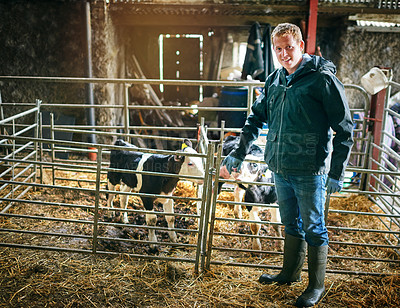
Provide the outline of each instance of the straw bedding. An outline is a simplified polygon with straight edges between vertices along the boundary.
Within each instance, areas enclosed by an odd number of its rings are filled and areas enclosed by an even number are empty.
[[[256,279],[260,274],[260,270],[224,267],[213,267],[211,272],[199,276],[194,275],[192,266],[185,264],[157,261],[149,262],[133,260],[123,256],[112,258],[87,256],[74,254],[21,250],[2,248],[0,252],[0,307],[291,307],[296,298],[306,286],[306,281],[289,286],[264,286],[257,283]],[[398,307],[400,282],[400,276],[376,277],[358,277],[328,274],[326,281],[327,293],[319,307]]]
[[[307,284],[307,272],[302,272],[303,281],[289,286],[261,285],[256,281],[263,271],[258,268],[248,268],[211,265],[211,271],[197,275],[192,264],[175,262],[132,259],[124,253],[132,252],[132,245],[114,244],[103,242],[101,248],[110,251],[120,251],[121,255],[114,257],[97,256],[69,253],[7,248],[0,247],[0,307],[291,307]],[[327,293],[318,307],[398,307],[400,300],[400,280],[398,263],[392,264],[377,262],[352,261],[333,258],[329,260],[329,268],[366,271],[387,272],[390,276],[363,276],[327,274],[326,283]],[[55,222],[22,220],[14,218],[0,218],[1,228],[32,229],[42,231],[75,233],[91,235],[91,226]],[[91,220],[93,215],[90,211],[77,208],[26,205],[21,203],[12,208],[13,213]],[[35,245],[51,245],[56,243],[58,247],[77,247],[90,249],[90,243],[85,239],[77,239],[54,237],[45,242],[39,237],[1,232],[0,242],[29,243]],[[84,192],[40,190],[30,193],[29,199],[84,204],[94,204],[94,196]],[[362,249],[356,246],[331,244],[329,255],[366,256],[377,258],[399,258],[389,249]],[[377,218],[331,213],[328,224],[334,226],[348,226],[372,229],[380,228]],[[281,265],[281,255],[253,256],[247,253],[231,253],[214,251],[215,258],[220,260]],[[330,234],[331,241],[378,243],[387,244],[384,236],[334,230]],[[364,197],[352,196],[346,198],[332,199],[331,209],[370,211],[375,205]],[[133,231],[128,228],[108,228],[101,229],[101,234],[106,235],[143,239],[147,237],[146,231]],[[216,230],[249,234],[249,225],[244,223],[222,222],[216,225]],[[215,239],[215,246],[251,248],[250,240],[225,238],[221,236]],[[195,195],[195,189],[190,183],[180,182],[175,195],[185,197]],[[188,204],[178,199],[176,203],[176,212],[195,213],[195,202]],[[196,228],[196,220],[177,217],[176,228]],[[169,251],[161,249],[160,253],[179,258],[192,253],[186,249]],[[217,217],[233,217],[232,209],[221,204],[217,209]],[[131,223],[144,224],[144,215],[130,215]],[[147,244],[135,248],[135,253],[149,254]],[[194,238],[180,234],[178,238],[182,242],[193,242]],[[140,208],[139,200],[130,199],[130,208]],[[270,235],[272,231],[268,225],[263,225],[261,234]],[[270,241],[263,240],[263,249],[274,250]],[[158,231],[159,241],[168,241],[168,236]],[[268,211],[263,211],[261,220],[269,220]],[[227,200],[232,198],[228,192],[220,197]],[[90,185],[83,182],[77,186]],[[165,223],[161,217],[159,224]],[[106,202],[103,196],[101,202]]]

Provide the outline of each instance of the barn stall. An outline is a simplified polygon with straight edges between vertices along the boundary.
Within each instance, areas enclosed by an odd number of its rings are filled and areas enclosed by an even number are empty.
[[[302,282],[282,293],[277,287],[257,286],[256,279],[261,271],[280,269],[282,254],[278,243],[284,239],[274,234],[269,209],[277,205],[262,205],[260,238],[263,250],[255,251],[251,248],[252,237],[246,210],[243,219],[234,218],[232,208],[234,204],[229,184],[218,198],[212,189],[222,180],[218,173],[221,157],[221,141],[226,132],[238,132],[238,128],[221,127],[209,128],[201,117],[198,125],[191,127],[136,127],[129,124],[130,113],[147,107],[130,104],[127,99],[125,105],[108,107],[124,109],[126,122],[124,127],[77,126],[65,124],[54,124],[60,105],[43,103],[39,100],[24,111],[2,120],[1,223],[2,268],[8,273],[3,280],[5,288],[4,301],[15,306],[60,288],[68,295],[80,279],[84,286],[79,288],[70,304],[79,306],[90,302],[102,304],[157,306],[153,301],[161,301],[160,306],[181,304],[187,306],[194,302],[233,306],[263,306],[266,301],[278,306],[289,305],[302,287]],[[385,135],[397,145],[399,138],[380,129],[381,142],[377,143],[374,128],[386,117],[398,118],[399,114],[389,108],[390,88],[399,85],[393,82],[389,87],[370,97],[362,87],[346,84],[347,95],[361,101],[351,112],[365,116],[356,119],[355,142],[344,191],[331,197],[328,218],[330,245],[327,283],[331,286],[322,304],[327,307],[346,305],[392,306],[398,302],[398,292],[399,247],[398,172],[397,165],[398,155],[384,140]],[[169,243],[164,213],[157,207],[157,251],[151,251],[144,219],[145,213],[136,193],[130,193],[128,212],[130,224],[122,224],[118,219],[110,220],[107,214],[110,210],[106,206],[106,174],[109,169],[109,151],[115,147],[110,144],[80,142],[68,140],[68,134],[82,135],[82,141],[90,134],[112,138],[158,140],[178,149],[183,137],[154,136],[147,131],[167,130],[178,131],[182,130],[192,138],[198,149],[206,170],[202,192],[186,178],[179,182],[173,198],[175,202],[175,230],[178,234],[178,243]],[[115,82],[134,84],[162,82],[149,80],[127,80],[61,79],[56,82],[102,83]],[[221,107],[211,108],[158,106],[159,110],[216,112]],[[175,151],[140,147],[144,153],[170,154]],[[25,285],[10,283],[16,275],[24,278]],[[86,297],[87,290],[101,290],[102,295]],[[232,86],[244,83],[217,82],[215,86]],[[49,114],[49,124],[42,124],[46,110]],[[250,94],[259,83],[247,84]],[[83,111],[97,106],[73,106]],[[199,81],[184,81],[189,85],[197,85]],[[371,105],[375,106],[375,115],[371,117]],[[91,283],[103,278],[105,284]],[[2,108],[15,103],[2,102]],[[67,305],[62,298],[51,298]],[[30,260],[27,264],[20,264],[26,257]],[[199,203],[202,215],[195,210]],[[132,295],[122,297],[132,289]],[[48,288],[48,279],[54,287]],[[187,288],[183,295],[179,290]]]

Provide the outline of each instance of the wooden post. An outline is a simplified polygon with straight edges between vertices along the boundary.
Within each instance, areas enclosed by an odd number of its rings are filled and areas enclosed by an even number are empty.
[[[318,4],[318,0],[309,0],[309,10],[307,26],[306,44],[306,48],[305,52],[309,54],[315,54],[316,48],[316,32],[317,26]]]
[[[376,94],[371,96],[371,103],[369,119],[370,119],[371,123],[369,128],[371,129],[373,137],[373,143],[380,146],[381,142],[382,130],[384,129],[384,125],[383,121],[384,117],[385,102],[386,94],[386,88]],[[379,161],[379,150],[375,146],[372,150],[372,157],[374,161]],[[372,162],[371,169],[377,170],[378,166],[376,163]],[[371,177],[371,181],[370,182],[371,186],[375,186],[375,179]]]

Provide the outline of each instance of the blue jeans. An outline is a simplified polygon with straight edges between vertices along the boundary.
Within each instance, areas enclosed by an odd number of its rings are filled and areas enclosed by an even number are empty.
[[[280,214],[286,233],[299,238],[305,239],[308,244],[312,246],[323,246],[328,244],[328,233],[325,224],[324,218],[325,198],[326,188],[325,186],[327,175],[290,176],[291,175],[274,174]]]

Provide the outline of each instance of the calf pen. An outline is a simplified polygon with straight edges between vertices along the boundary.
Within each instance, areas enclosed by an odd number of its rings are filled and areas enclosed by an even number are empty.
[[[116,220],[107,220],[105,213],[120,208],[107,209],[105,184],[108,167],[109,151],[115,147],[109,144],[77,142],[57,139],[57,133],[90,134],[128,139],[143,138],[180,143],[184,138],[177,137],[130,134],[133,128],[128,121],[131,110],[148,108],[130,104],[126,98],[124,105],[111,107],[123,109],[125,122],[122,132],[117,132],[121,127],[95,127],[56,125],[51,115],[49,125],[43,125],[41,110],[45,108],[54,111],[62,105],[45,104],[38,100],[33,106],[27,105],[27,110],[1,119],[1,163],[0,246],[7,247],[69,252],[100,255],[123,255],[146,260],[162,260],[193,264],[195,271],[207,270],[216,265],[279,269],[281,265],[282,252],[275,243],[284,240],[271,233],[268,209],[277,205],[256,205],[261,207],[262,226],[260,236],[263,249],[259,251],[250,250],[252,236],[250,232],[247,219],[234,219],[231,207],[234,203],[228,190],[217,199],[214,187],[222,180],[219,176],[218,168],[223,158],[221,154],[221,143],[225,132],[239,130],[228,127],[209,128],[201,118],[199,126],[177,128],[155,127],[150,129],[183,131],[192,132],[205,168],[204,186],[200,194],[188,178],[180,180],[175,194],[171,198],[175,200],[175,230],[178,234],[178,243],[168,242],[164,214],[156,208],[159,219],[156,227],[145,226],[143,217],[147,212],[142,209],[137,193],[125,193],[132,197],[127,211],[130,218],[130,224],[123,224]],[[347,172],[348,178],[342,193],[332,196],[327,224],[330,237],[328,273],[358,275],[388,275],[399,273],[399,185],[398,154],[383,143],[375,143],[369,131],[368,117],[363,116],[356,120],[355,138],[356,142]],[[361,97],[361,107],[352,109],[352,113],[369,114],[369,98],[364,89],[355,85],[347,85],[345,90]],[[73,79],[57,79],[56,82],[110,82],[127,84],[164,83],[169,81]],[[145,233],[148,228],[155,228],[160,237],[158,254],[152,254],[148,249],[150,243]],[[244,85],[237,83],[186,81],[180,85]],[[261,84],[245,83],[249,90],[248,107],[236,109],[248,112],[252,99],[253,88]],[[175,151],[141,147],[140,151],[146,153],[171,154]],[[390,110],[387,98],[383,116],[400,117],[397,113]],[[193,107],[151,106],[158,109],[185,110]],[[100,108],[105,106],[74,105],[69,108]],[[224,107],[204,107],[204,112],[215,112]],[[211,132],[217,132],[221,137],[217,140],[209,138]],[[44,138],[43,133],[47,128],[50,137]],[[390,135],[397,145],[400,141],[394,136]],[[2,108],[13,103],[2,102]],[[198,204],[201,216],[195,211]],[[263,142],[262,136],[258,142]]]

